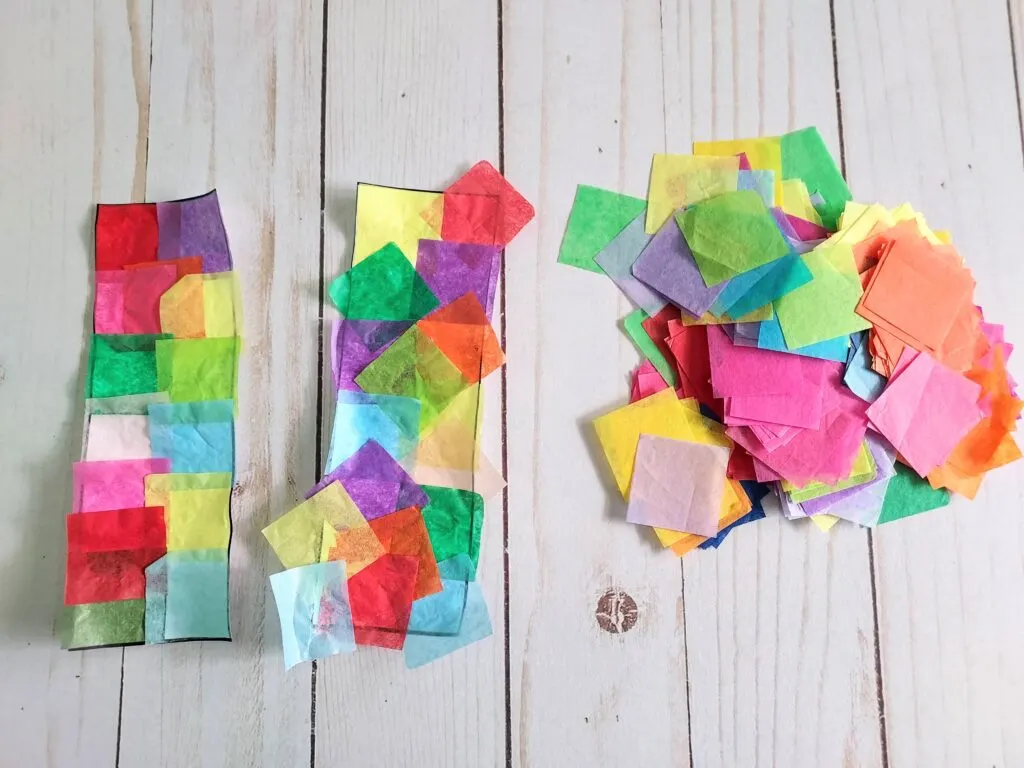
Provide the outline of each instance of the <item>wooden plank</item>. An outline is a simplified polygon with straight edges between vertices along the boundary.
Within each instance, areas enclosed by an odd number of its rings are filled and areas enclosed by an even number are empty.
[[[836,2],[836,27],[848,174],[857,199],[895,204],[910,200],[935,227],[948,228],[978,281],[977,297],[991,321],[1005,323],[1010,340],[1024,335],[1024,310],[1017,291],[1024,273],[1018,253],[1024,227],[1019,211],[1024,199],[1019,120],[1006,3],[999,0],[978,2],[906,0],[898,2]],[[958,498],[951,507],[878,529],[875,535],[879,619],[890,766],[1018,765],[1024,763],[1024,735],[1016,725],[1024,705],[1024,663],[1019,650],[1024,633],[1024,572],[1021,568],[1020,544],[1024,526],[1019,513],[1024,485],[1019,467],[1001,469],[989,477],[974,504]],[[1019,360],[1009,366],[1020,375]]]
[[[217,186],[243,295],[244,339],[240,381],[231,580],[233,642],[128,649],[125,657],[121,765],[303,765],[309,762],[311,681],[307,669],[284,674],[277,617],[266,576],[278,566],[259,529],[298,500],[313,481],[316,425],[319,201],[321,3],[315,0],[294,3],[202,1],[184,5],[160,4],[155,8],[152,72],[153,91],[147,197],[153,201],[193,195]]]
[[[689,746],[682,606],[679,562],[624,520],[624,509],[589,426],[593,417],[627,402],[627,374],[638,358],[616,324],[631,308],[607,278],[556,264],[557,253],[578,182],[645,196],[651,154],[664,146],[662,57],[658,3],[619,4],[507,2],[503,13],[506,174],[538,205],[538,222],[508,249],[508,412],[511,700],[512,760],[513,765],[649,765],[687,764]],[[597,612],[623,619],[619,600],[599,601],[608,593],[625,593],[636,606],[636,622],[627,632],[613,633],[600,628]]]
[[[327,65],[325,282],[329,283],[350,265],[357,181],[425,189],[442,189],[480,158],[498,164],[498,124],[496,4],[467,0],[440,3],[385,2],[332,4],[329,9]],[[423,766],[473,766],[499,764],[504,760],[504,666],[502,514],[500,494],[486,506],[479,577],[494,627],[493,637],[418,670],[406,670],[401,654],[365,647],[353,654],[319,662],[316,702],[316,765],[416,764]],[[500,381],[496,374],[485,383],[484,451],[496,463],[500,462]],[[324,455],[333,419],[334,395],[330,380],[330,351],[324,346]],[[325,308],[325,342],[329,342],[334,307]]]
[[[95,4],[5,3],[0,11],[0,112],[7,117],[0,149],[0,246],[6,255],[6,276],[0,283],[0,322],[7,331],[0,340],[0,417],[5,437],[0,442],[0,515],[5,533],[0,542],[0,714],[4,735],[4,761],[14,765],[113,765],[115,757],[122,650],[116,648],[72,653],[60,650],[55,630],[63,595],[65,516],[70,506],[70,464],[80,457],[85,354],[91,326],[94,203],[100,200],[140,200],[143,192],[145,132],[148,108],[149,3]]]
[[[841,524],[825,535],[807,521],[789,522],[778,514],[736,531],[718,551],[696,552],[683,558],[694,765],[881,765],[882,759],[876,688],[874,629],[867,536],[854,526]],[[687,152],[691,141],[776,134],[816,124],[837,159],[839,146],[828,5],[768,0],[755,10],[702,0],[664,4],[665,82],[682,85],[665,91],[670,151]]]

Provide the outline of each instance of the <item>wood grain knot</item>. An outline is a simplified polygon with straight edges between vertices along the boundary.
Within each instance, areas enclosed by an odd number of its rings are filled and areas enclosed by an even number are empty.
[[[634,599],[626,592],[617,588],[612,588],[602,595],[597,602],[595,617],[600,628],[609,633],[616,634],[627,632],[635,625],[638,618],[638,608]]]

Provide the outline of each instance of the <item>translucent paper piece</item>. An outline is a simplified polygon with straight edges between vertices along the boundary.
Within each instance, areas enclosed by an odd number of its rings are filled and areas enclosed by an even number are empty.
[[[692,206],[676,217],[706,284],[715,286],[731,278],[785,256],[789,249],[767,207],[756,193],[749,191],[738,191],[715,197]]]
[[[901,360],[904,369],[891,379],[883,392],[867,410],[867,415],[873,425],[896,449],[904,460],[922,477],[944,463],[957,444],[983,418],[977,402],[982,390],[976,383],[937,362],[928,353],[917,353],[907,350]]]
[[[348,320],[344,318],[336,318],[332,326],[332,372],[336,388],[357,392],[362,391],[355,379],[369,363],[375,359],[396,339],[412,326],[412,321],[392,321]]]
[[[159,260],[198,256],[202,257],[204,273],[226,272],[232,268],[232,260],[226,232],[223,222],[217,192],[214,190],[198,197],[164,203],[157,203],[156,207],[159,220]]]
[[[446,241],[466,242],[505,247],[535,215],[534,208],[502,175],[492,164],[486,161],[478,161],[470,170],[451,185],[444,191],[441,236]]]
[[[481,385],[473,385],[460,392],[438,417],[431,426],[422,432],[416,449],[402,461],[417,483],[429,485],[444,485],[476,492],[489,499],[504,487],[504,480],[481,450],[480,438],[483,421],[483,401]]]
[[[352,263],[354,268],[374,253],[388,246],[395,247],[412,266],[416,262],[419,239],[439,239],[440,234],[421,214],[438,200],[443,198],[442,193],[413,190],[359,183],[357,187],[355,238]]]
[[[154,457],[149,435],[147,417],[143,415],[113,414],[87,414],[84,435],[84,460],[89,462],[146,459]]]
[[[207,549],[227,549],[231,533],[230,509],[231,485],[229,474],[182,474],[178,475],[150,475],[146,482],[146,504],[164,507],[167,524],[167,551],[181,551]],[[188,487],[181,484],[187,481],[191,483]]]
[[[418,600],[413,603],[408,626],[408,633],[438,637],[455,637],[461,632],[463,618],[465,611],[469,585],[467,580],[447,578],[442,581],[443,589],[434,595]]]
[[[804,255],[803,259],[813,276],[812,281],[777,300],[775,308],[788,348],[800,348],[869,328],[870,324],[854,312],[863,292],[849,246],[839,245],[831,248],[821,247]]]
[[[898,462],[895,466],[895,475],[889,482],[878,523],[882,524],[892,522],[924,512],[943,507],[950,503],[950,493],[943,489],[933,489],[928,482],[915,475],[914,471]]]
[[[112,645],[129,645],[145,642],[144,625],[146,603],[144,599],[136,599],[66,606],[61,618],[61,644],[64,649],[80,649]]]
[[[344,561],[332,561],[293,568],[270,576],[270,580],[280,620],[285,667],[289,669],[301,662],[354,651],[356,646],[347,585],[346,567]]]
[[[165,610],[164,636],[166,640],[205,639],[230,639],[228,592],[228,561],[226,549],[202,549],[167,553],[167,592]]]
[[[719,315],[730,315],[739,318],[765,306],[811,281],[813,275],[799,256],[792,252],[781,258],[736,276],[727,282],[710,309],[713,313]]]
[[[728,157],[743,154],[751,170],[770,173],[773,187],[773,195],[780,206],[784,197],[781,142],[777,137],[760,138],[705,142],[693,142],[693,153],[697,156],[711,156]]]
[[[423,516],[418,508],[411,507],[371,520],[370,526],[386,553],[417,558],[417,567],[413,599],[418,599],[441,591],[441,584],[437,564]]]
[[[86,398],[106,398],[137,394],[158,392],[157,361],[156,349],[159,341],[168,337],[161,335],[93,335],[86,381]]]
[[[643,434],[730,448],[732,443],[724,434],[720,425],[702,416],[693,400],[679,400],[674,392],[668,389],[594,419],[594,427],[622,497],[628,500],[638,441]]]
[[[799,355],[821,359],[845,362],[849,352],[849,336],[843,335],[833,339],[824,340],[803,347],[791,348],[787,346],[778,316],[760,324],[757,344],[759,348],[778,351],[784,351]]]
[[[150,405],[148,421],[153,455],[171,461],[172,471],[180,473],[234,472],[234,403],[230,400],[196,402]]]
[[[417,581],[418,557],[386,553],[351,578],[348,583],[356,643],[360,645],[371,645],[397,650],[402,648],[405,642]]]
[[[652,161],[646,213],[646,232],[653,234],[679,209],[717,195],[737,191],[739,160],[735,157],[701,157],[685,155],[655,154]]]
[[[170,462],[163,459],[81,462],[73,466],[73,482],[72,513],[138,508],[146,506],[145,481],[147,475],[170,472]]]
[[[157,385],[161,391],[166,391],[172,402],[185,402],[234,399],[237,376],[238,338],[171,339],[156,341]]]
[[[102,204],[97,206],[95,228],[95,253],[97,270],[118,270],[132,264],[157,260],[158,238],[157,204],[132,204],[116,205]]]
[[[637,306],[649,314],[655,314],[666,305],[666,299],[633,276],[632,268],[652,237],[645,232],[645,214],[641,213],[634,219],[594,257],[594,261],[616,284],[623,293]]]
[[[288,569],[327,560],[346,560],[349,576],[356,574],[384,552],[382,546],[356,505],[339,482],[333,482],[263,529],[263,533],[283,565]],[[325,541],[325,527],[329,538]]]
[[[454,635],[439,634],[411,633],[405,639],[404,654],[407,667],[411,669],[421,666],[488,637],[492,634],[492,627],[486,604],[479,586],[475,581],[465,586],[465,604],[458,633]],[[455,588],[461,591],[461,586]]]
[[[809,127],[780,136],[782,155],[783,179],[801,179],[810,194],[820,196],[822,203],[817,209],[823,225],[833,231],[846,203],[852,199],[852,195],[833,158],[816,128]]]
[[[558,257],[558,262],[599,273],[601,269],[595,262],[595,256],[626,228],[628,224],[644,211],[645,204],[644,200],[581,184],[577,189]]]
[[[422,487],[430,502],[421,510],[436,560],[441,563],[464,555],[471,567],[465,575],[466,580],[473,580],[478,562],[484,515],[484,502],[480,495],[471,491],[428,485]]]
[[[405,333],[364,369],[356,378],[356,383],[366,392],[377,395],[397,396],[417,401],[420,409],[420,429],[428,427],[446,407],[470,383],[465,376],[424,330],[417,325]],[[445,336],[453,345],[459,342],[450,336]],[[434,326],[434,334],[443,334],[441,330]]]
[[[307,499],[335,481],[340,482],[365,519],[369,521],[409,507],[424,508],[428,503],[428,496],[384,448],[374,440],[369,440],[336,468],[323,476],[318,484],[307,494]]]
[[[421,409],[419,401],[411,398],[340,391],[337,400],[334,425],[325,471],[330,472],[351,456],[370,439],[376,441],[394,458],[400,461],[415,450],[418,441]]]
[[[333,281],[329,287],[329,294],[334,304],[345,318],[352,320],[385,320],[414,322],[438,307],[437,298],[400,249],[393,243],[387,243],[355,263],[351,269]]]
[[[876,400],[885,388],[886,378],[872,370],[867,344],[866,334],[860,333],[851,337],[852,345],[849,351],[846,369],[844,375],[844,382],[851,391],[863,400],[870,403]]]
[[[430,314],[418,323],[419,330],[428,337],[458,370],[467,382],[476,383],[500,367],[504,362],[504,355],[499,340],[475,294],[468,293]]]
[[[719,512],[730,448],[722,446],[704,445],[641,434],[639,438],[627,511],[627,521],[637,524],[664,527],[677,531],[693,533],[703,536],[713,536],[717,533]]]
[[[670,386],[675,387],[677,383],[676,373],[673,366],[659,348],[658,344],[652,339],[643,326],[644,321],[648,319],[648,315],[642,310],[636,310],[624,318],[622,322],[625,331],[643,357],[651,362],[662,377]]]
[[[680,229],[671,217],[662,226],[644,249],[633,266],[633,275],[655,292],[696,316],[704,314],[712,305],[724,288],[724,283],[710,288],[706,284]]]
[[[498,247],[436,240],[421,240],[418,245],[417,272],[442,306],[468,293],[474,294],[481,305],[487,318],[491,318],[497,280],[500,269],[500,251]]]

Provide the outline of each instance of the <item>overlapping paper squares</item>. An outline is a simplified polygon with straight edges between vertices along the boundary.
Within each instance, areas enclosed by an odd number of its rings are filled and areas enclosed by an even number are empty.
[[[358,186],[353,266],[329,285],[329,296],[341,314],[332,329],[332,371],[337,394],[334,424],[323,476],[302,502],[263,530],[285,570],[270,577],[280,617],[286,667],[370,645],[403,652],[408,667],[418,667],[492,634],[490,617],[476,578],[485,500],[501,489],[505,482],[480,450],[482,380],[505,363],[500,341],[491,324],[503,248],[533,217],[533,208],[489,163],[481,162],[441,193],[362,184]]]
[[[621,325],[644,359],[632,374],[629,403],[594,420],[595,429],[632,523],[652,527],[659,541],[677,554],[718,545],[733,527],[764,517],[760,501],[772,492],[788,519],[809,517],[824,531],[841,519],[869,527],[945,506],[953,492],[974,499],[985,473],[1022,457],[1013,435],[1023,405],[1005,365],[1013,347],[1004,340],[1003,326],[988,323],[974,298],[975,279],[947,233],[931,231],[923,216],[906,204],[894,209],[856,203],[817,129],[808,128],[777,137],[695,143],[692,155],[654,155],[647,200],[582,185],[577,191],[558,258],[563,263],[607,275],[636,307]]]
[[[230,639],[228,592],[228,552],[231,536],[231,493],[235,464],[234,425],[240,325],[238,291],[216,191],[195,198],[154,204],[98,205],[96,218],[94,319],[85,384],[86,409],[81,460],[73,466],[73,499],[67,522],[68,549],[61,644],[73,648],[202,639]]]

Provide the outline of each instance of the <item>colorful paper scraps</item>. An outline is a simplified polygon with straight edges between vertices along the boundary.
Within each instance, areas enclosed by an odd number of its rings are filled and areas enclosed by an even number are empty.
[[[331,347],[337,409],[323,475],[303,501],[264,529],[264,535],[286,570],[271,578],[280,618],[286,666],[370,646],[402,651],[411,669],[491,635],[491,618],[476,580],[485,504],[505,483],[481,450],[483,380],[504,364],[502,345],[491,323],[503,248],[533,217],[533,208],[488,162],[480,162],[442,193],[359,184],[353,266],[330,284],[329,295],[342,316],[334,324]],[[585,253],[589,262],[620,230],[596,239],[585,227],[568,252]],[[640,202],[619,218],[622,228],[638,217]]]
[[[777,137],[694,143],[694,155],[654,155],[646,202],[617,192],[579,187],[558,261],[593,271],[596,263],[636,307],[621,323],[643,360],[630,377],[629,403],[596,419],[593,426],[617,487],[626,502],[625,520],[652,528],[660,544],[677,554],[718,547],[727,532],[765,516],[761,501],[773,495],[786,519],[810,518],[822,532],[845,520],[868,528],[947,505],[953,492],[973,500],[986,473],[1022,457],[1013,435],[1024,406],[1005,367],[1013,347],[1005,341],[1003,326],[988,323],[974,296],[975,278],[945,233],[936,233],[909,204],[893,209],[856,203],[817,129],[807,128]]]
[[[199,197],[157,204],[98,205],[96,221],[96,281],[94,321],[85,386],[86,408],[81,461],[73,466],[73,503],[66,519],[68,547],[62,638],[64,648],[229,638],[228,551],[231,535],[231,493],[235,462],[234,429],[241,307],[216,191]]]

